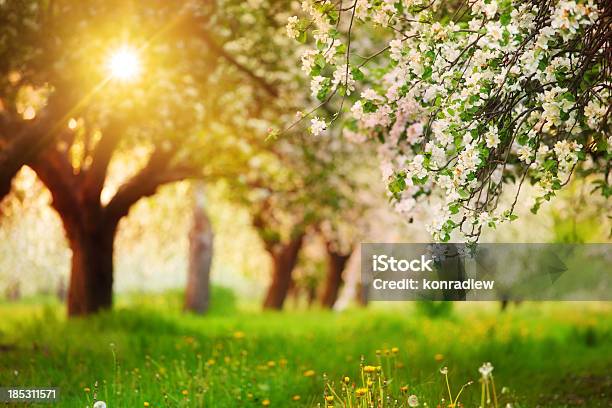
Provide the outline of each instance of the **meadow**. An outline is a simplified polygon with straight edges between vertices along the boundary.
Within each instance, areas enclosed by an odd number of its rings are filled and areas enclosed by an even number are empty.
[[[365,309],[353,309],[342,312],[291,309],[283,313],[261,312],[254,307],[236,305],[230,292],[216,288],[212,313],[203,317],[181,313],[179,293],[120,296],[114,311],[83,319],[65,320],[63,306],[56,301],[43,299],[0,304],[0,384],[61,388],[59,407],[91,407],[96,400],[104,400],[108,407],[258,407],[340,407],[348,404],[347,391],[354,407],[367,406],[361,393],[366,392],[371,378],[381,382],[369,387],[385,393],[386,406],[407,406],[408,396],[417,395],[420,406],[451,406],[443,367],[448,367],[448,381],[453,397],[468,381],[475,381],[462,392],[457,406],[478,407],[481,401],[480,366],[485,362],[492,362],[498,407],[609,407],[611,402],[612,332],[610,305],[602,303],[524,303],[501,312],[499,303],[457,304],[377,304]]]

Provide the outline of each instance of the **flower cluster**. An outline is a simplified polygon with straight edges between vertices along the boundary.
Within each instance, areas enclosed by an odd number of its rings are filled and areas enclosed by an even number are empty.
[[[495,227],[497,223],[515,219],[514,210],[523,182],[527,179],[538,186],[540,191],[534,202],[533,211],[565,185],[580,163],[589,171],[603,174],[599,187],[606,196],[612,195],[609,179],[611,128],[610,28],[603,7],[592,0],[527,1],[521,0],[477,0],[463,4],[456,10],[448,10],[435,1],[408,0],[358,1],[339,9],[334,1],[303,1],[304,18],[292,17],[287,29],[292,36],[306,42],[306,32],[313,32],[315,42],[302,56],[302,69],[312,77],[312,93],[324,104],[336,96],[352,101],[345,135],[353,141],[375,140],[384,180],[399,212],[411,213],[423,201],[434,211],[428,229],[436,240],[447,241],[455,231],[466,240],[477,240],[483,226]],[[514,201],[501,207],[500,197],[509,184]],[[311,129],[316,135],[326,129],[325,123],[315,117]],[[379,51],[374,50],[376,39],[381,44]]]
[[[362,356],[358,378],[354,380],[347,376],[343,376],[339,381],[335,382],[324,375],[325,385],[323,396],[324,405],[318,404],[319,408],[350,407],[388,407],[406,408],[434,406],[440,407],[457,408],[466,406],[460,398],[466,399],[466,392],[475,382],[470,380],[464,384],[455,391],[449,379],[449,367],[440,367],[440,373],[444,378],[444,387],[449,399],[442,397],[430,405],[420,393],[408,385],[402,385],[398,382],[397,369],[403,366],[398,358],[399,350],[396,346],[390,350],[376,351],[378,365],[366,365]],[[489,363],[484,363],[478,370],[481,376],[480,380],[482,384],[479,408],[496,408],[500,406],[492,374],[493,366]],[[509,402],[506,407],[512,407]]]

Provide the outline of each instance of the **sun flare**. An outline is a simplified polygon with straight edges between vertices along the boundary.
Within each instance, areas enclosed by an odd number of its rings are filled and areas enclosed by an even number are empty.
[[[134,81],[139,75],[141,71],[141,62],[138,53],[138,51],[128,46],[124,46],[111,53],[107,66],[109,72],[112,77],[122,81]]]

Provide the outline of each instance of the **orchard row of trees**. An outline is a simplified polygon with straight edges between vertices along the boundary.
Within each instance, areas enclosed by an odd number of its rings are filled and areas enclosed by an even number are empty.
[[[514,209],[526,180],[541,189],[532,206],[535,212],[577,173],[594,178],[594,189],[610,197],[611,111],[612,9],[607,2],[494,0],[446,2],[412,0],[382,1],[307,0],[299,6],[289,1],[255,0],[183,1],[154,0],[137,6],[117,0],[56,1],[24,0],[0,4],[0,199],[9,194],[14,177],[23,166],[30,166],[52,194],[52,205],[61,218],[72,253],[72,269],[67,301],[69,315],[84,315],[112,306],[114,240],[120,223],[136,203],[155,194],[160,186],[187,178],[226,186],[228,197],[249,209],[253,224],[273,262],[271,283],[264,306],[282,308],[305,234],[314,231],[323,236],[329,253],[329,275],[323,303],[330,305],[337,294],[342,266],[360,231],[368,230],[362,215],[375,205],[376,187],[364,174],[371,162],[379,162],[392,205],[410,221],[418,208],[436,209],[428,227],[435,240],[477,240],[484,228],[517,218]],[[206,218],[201,205],[194,210],[191,283],[205,289],[207,280],[198,280],[197,269],[210,264],[211,235],[206,233]],[[121,82],[104,67],[110,52],[129,45],[140,55],[143,70],[134,82]],[[122,180],[109,180],[109,168],[123,160],[136,165]],[[197,292],[187,292],[187,306],[200,309]],[[515,198],[507,205],[500,205],[502,192],[513,189]],[[301,113],[313,98],[320,102],[312,110]],[[312,135],[303,133],[307,121]]]
[[[52,206],[60,216],[73,257],[67,303],[69,315],[85,315],[112,306],[113,252],[118,226],[137,202],[156,193],[161,185],[191,178],[200,183],[224,183],[232,200],[247,207],[273,265],[271,284],[263,306],[281,309],[291,284],[293,271],[306,233],[313,230],[324,236],[329,255],[329,276],[322,302],[330,308],[338,294],[343,266],[357,237],[355,227],[367,204],[357,198],[360,149],[340,140],[314,140],[303,135],[298,128],[280,138],[266,138],[268,129],[289,121],[308,98],[301,91],[296,49],[285,35],[285,24],[292,11],[290,2],[187,1],[182,4],[160,0],[134,7],[121,1],[91,0],[82,2],[30,0],[0,5],[2,44],[0,48],[0,199],[10,193],[12,180],[23,166],[31,167],[52,195]],[[205,310],[213,237],[198,186],[194,216],[186,307],[193,310]],[[143,64],[142,75],[133,83],[123,83],[110,76],[104,65],[110,51],[128,44],[137,49]],[[109,169],[116,162],[137,162],[136,169],[119,181],[109,179]]]

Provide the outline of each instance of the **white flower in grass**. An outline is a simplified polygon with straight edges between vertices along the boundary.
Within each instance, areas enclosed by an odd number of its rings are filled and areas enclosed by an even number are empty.
[[[493,370],[494,368],[490,362],[487,362],[482,365],[479,369],[479,371],[483,379],[486,380],[490,378]]]
[[[418,397],[415,395],[410,395],[407,401],[409,406],[411,407],[415,407],[419,406],[419,404]]]
[[[107,406],[105,402],[103,401],[96,401],[93,406],[93,408],[107,408]]]

